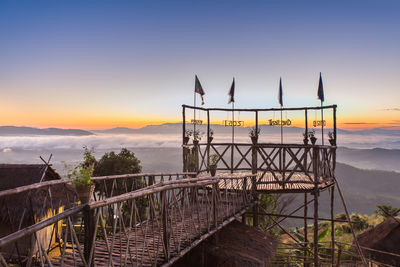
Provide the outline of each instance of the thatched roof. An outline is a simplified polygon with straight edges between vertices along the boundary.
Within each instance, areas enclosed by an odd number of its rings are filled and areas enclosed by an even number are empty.
[[[357,238],[360,246],[396,254],[400,254],[400,223],[393,218],[389,218],[380,224],[369,230],[361,234]],[[399,266],[400,264],[400,257],[383,253],[363,249],[364,254],[380,262],[385,263],[392,265]]]
[[[237,267],[241,266],[256,267],[261,267],[268,266],[274,256],[278,241],[274,237],[259,229],[245,225],[242,222],[234,221],[218,232],[217,241],[207,240],[191,251],[175,264],[174,266],[190,266],[194,267],[199,266],[207,266],[211,267],[224,266]]]
[[[42,216],[46,214],[51,207],[55,209],[72,201],[74,197],[74,191],[69,185],[63,184],[51,186],[49,193],[49,187],[45,187],[38,189],[8,196],[0,198],[0,221],[7,222],[19,222],[23,214],[25,220],[32,221],[35,216]],[[43,164],[0,164],[0,191],[6,190],[41,182],[61,179],[60,175],[53,169]]]
[[[40,182],[44,171],[46,171],[43,181],[48,181],[52,180],[61,179],[60,175],[56,171],[50,167],[46,168],[46,164],[0,164],[0,191],[28,185]]]

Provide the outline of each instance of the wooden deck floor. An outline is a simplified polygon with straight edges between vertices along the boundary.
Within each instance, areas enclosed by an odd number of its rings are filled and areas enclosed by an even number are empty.
[[[282,178],[282,174],[275,174],[277,179],[270,173],[266,173],[258,172],[256,177],[257,181],[257,191],[260,191],[270,193],[299,193],[310,192],[314,190],[315,186],[311,179],[307,175],[299,173],[293,174],[290,178],[290,180],[285,183]],[[230,189],[237,188],[237,185],[231,184],[235,182],[234,181],[227,179],[220,181],[219,186],[220,189]],[[318,189],[322,191],[327,188],[334,184],[333,179],[321,179],[318,185]],[[224,177],[235,176],[252,175],[248,172],[241,172],[239,173],[217,173],[215,177]],[[210,173],[202,173],[197,176],[202,177],[210,176]],[[248,190],[251,188],[251,184],[250,179],[246,186]]]
[[[148,220],[125,232],[119,232],[109,236],[105,239],[97,240],[95,246],[95,266],[156,266],[164,264],[168,261],[164,252],[162,223],[160,217],[152,220]],[[170,248],[170,259],[176,256],[184,249],[191,245],[203,235],[208,233],[212,229],[212,225],[208,218],[209,218],[210,209],[209,205],[194,205],[185,208],[183,213],[177,208],[173,208],[169,209],[168,223],[171,223],[172,230],[169,234],[170,241],[172,245]],[[246,207],[233,206],[232,202],[238,203],[237,197],[235,200],[219,201],[217,212],[219,225],[220,224],[230,218],[229,214],[237,214]],[[63,258],[53,258],[51,263],[55,266],[84,266],[79,256],[79,252],[69,244],[70,253],[66,254]]]

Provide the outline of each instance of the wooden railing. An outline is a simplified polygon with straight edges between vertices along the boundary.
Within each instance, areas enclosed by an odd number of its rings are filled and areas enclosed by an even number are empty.
[[[284,182],[290,181],[294,174],[301,174],[305,176],[314,184],[334,176],[336,150],[336,146],[309,145],[287,144],[276,144],[260,143],[255,145],[247,143],[203,143],[196,145],[190,145],[184,148],[184,158],[188,159],[190,152],[196,160],[195,171],[202,172],[208,171],[209,161],[209,156],[215,153],[218,157],[218,165],[217,170],[228,172],[248,171],[253,173],[262,172],[263,174],[270,173],[277,181]],[[185,161],[185,169],[189,169],[189,162]]]
[[[252,189],[242,190],[254,181],[253,175],[217,178],[210,177],[194,178],[185,178],[180,175],[175,176],[178,180],[164,174],[142,174],[138,175],[100,177],[93,179],[98,183],[103,184],[108,191],[100,190],[95,201],[81,205],[75,205],[59,213],[20,229],[6,236],[0,238],[0,261],[2,265],[15,264],[32,265],[37,264],[53,266],[66,265],[72,266],[117,265],[141,266],[171,264],[200,242],[211,235],[242,214],[255,203],[255,195]],[[111,189],[122,180],[140,177],[159,177],[153,184],[149,183],[138,189],[119,194]],[[10,254],[8,248],[16,247],[18,242],[30,236],[33,247],[27,255],[17,250]],[[42,234],[49,226],[53,228],[52,235],[47,237]],[[129,189],[128,184],[120,182],[120,188]],[[42,185],[38,188],[45,188],[49,185]]]

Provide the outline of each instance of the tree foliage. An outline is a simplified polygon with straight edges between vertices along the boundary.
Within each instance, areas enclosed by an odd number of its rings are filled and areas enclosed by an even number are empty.
[[[114,151],[104,154],[99,161],[96,162],[94,170],[94,176],[119,175],[123,174],[127,174],[140,173],[142,169],[140,161],[135,155],[135,154],[126,148],[122,148],[120,152],[117,155]]]
[[[399,208],[395,208],[389,205],[377,205],[377,207],[378,209],[374,211],[376,214],[382,216],[386,218],[393,217],[397,216],[399,214],[400,210]]]

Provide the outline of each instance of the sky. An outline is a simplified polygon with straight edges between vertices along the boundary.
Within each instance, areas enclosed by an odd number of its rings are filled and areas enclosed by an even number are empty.
[[[205,92],[205,107],[228,107],[228,91],[234,76],[236,81],[235,106],[239,108],[257,108],[280,107],[277,99],[279,78],[282,77],[284,107],[320,106],[317,95],[319,73],[322,72],[325,94],[325,105],[338,104],[338,126],[342,128],[362,128],[400,125],[400,2],[384,0],[308,1],[143,1],[65,1],[15,1],[1,0],[0,8],[0,125],[96,129],[109,128],[118,126],[136,128],[151,124],[181,121],[181,104],[193,104],[194,76],[198,75]]]

